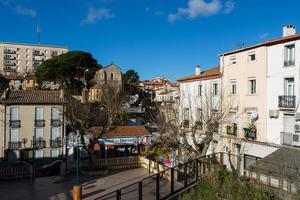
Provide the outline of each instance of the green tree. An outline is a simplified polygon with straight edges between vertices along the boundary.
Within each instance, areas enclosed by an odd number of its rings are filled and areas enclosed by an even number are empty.
[[[93,78],[96,71],[102,67],[101,65],[97,64],[97,60],[93,58],[91,54],[86,52],[80,51],[71,51],[66,53],[50,59],[45,61],[40,65],[38,67],[36,73],[37,78],[40,85],[45,81],[55,81],[61,83],[64,88],[75,90],[81,90],[84,85],[84,78],[87,83]]]
[[[134,70],[131,69],[129,70],[125,73],[122,76],[123,82],[126,84],[130,84],[139,82],[139,77],[138,73]]]

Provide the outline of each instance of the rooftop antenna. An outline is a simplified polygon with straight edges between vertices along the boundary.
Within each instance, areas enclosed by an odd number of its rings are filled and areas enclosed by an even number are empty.
[[[37,38],[37,44],[40,44],[40,36],[41,30],[39,24],[37,26],[36,32],[37,36],[36,34]]]
[[[243,48],[245,46],[244,42],[239,42],[236,44],[237,48]]]

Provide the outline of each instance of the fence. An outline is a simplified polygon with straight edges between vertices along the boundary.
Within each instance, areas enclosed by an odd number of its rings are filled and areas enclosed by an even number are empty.
[[[94,160],[92,161],[93,163],[93,167],[96,168],[101,169],[105,167],[105,168],[112,169],[120,169],[133,168],[140,167],[140,160],[139,156],[131,156],[129,157],[123,157],[111,158]],[[80,163],[80,168],[88,168],[90,165],[90,161],[88,160],[81,160]],[[68,161],[68,169],[72,169],[76,168],[76,161]]]
[[[212,157],[210,156],[206,156],[193,160],[189,161],[186,163],[178,165],[177,166],[160,171],[162,169],[163,169],[161,165],[157,165],[153,163],[148,165],[148,169],[153,170],[157,169],[158,173],[149,176],[137,182],[115,191],[104,195],[96,199],[103,200],[121,200],[132,200],[130,199],[146,200],[151,199],[162,200],[170,198],[174,195],[179,193],[185,189],[197,183],[204,174],[208,171],[212,171],[212,165],[219,165],[222,159],[218,161],[216,156]],[[146,159],[141,159],[142,165],[146,166],[147,162]],[[223,156],[219,156],[220,159]]]
[[[31,167],[29,166],[25,166],[19,167],[21,166],[17,166],[15,167],[1,167],[0,170],[0,180],[12,180],[25,178],[29,178],[31,174]]]

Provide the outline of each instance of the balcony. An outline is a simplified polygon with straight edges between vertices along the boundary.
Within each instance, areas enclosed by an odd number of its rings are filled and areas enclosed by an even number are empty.
[[[4,62],[4,66],[16,66],[16,63],[14,62]]]
[[[57,148],[61,147],[61,141],[58,137],[57,139],[48,141],[50,142],[50,147],[53,148]]]
[[[196,129],[201,130],[203,130],[203,122],[199,121],[196,121],[195,124]]]
[[[291,109],[295,108],[296,96],[292,96],[284,95],[283,96],[279,96],[278,101],[278,107],[281,108],[287,108]]]
[[[51,119],[51,126],[57,127],[61,125],[61,123],[60,119]]]
[[[4,71],[7,72],[16,72],[16,69],[15,69],[11,67],[4,67]]]
[[[44,53],[43,53],[39,51],[34,51],[33,54],[35,56],[44,56]]]
[[[284,61],[284,66],[294,66],[295,64],[295,60],[288,60]]]
[[[228,125],[226,128],[228,136],[229,135],[237,135],[237,124],[235,123],[231,124],[233,125]]]
[[[250,139],[248,138],[252,139],[256,139],[256,128],[255,130],[252,128],[244,128],[244,136],[246,139]]]
[[[22,142],[16,141],[18,142],[8,142],[8,148],[12,150],[16,150],[21,148],[22,146]]]
[[[15,60],[17,58],[15,57],[9,56],[11,57],[4,56],[4,60]]]
[[[21,121],[19,120],[10,120],[9,123],[10,127],[13,128],[20,128],[21,126]]]
[[[4,49],[4,53],[7,54],[16,54],[16,51],[9,49]]]
[[[44,127],[45,125],[45,120],[35,120],[35,127]]]
[[[188,128],[189,126],[189,120],[184,120],[183,122],[183,126],[184,128]]]

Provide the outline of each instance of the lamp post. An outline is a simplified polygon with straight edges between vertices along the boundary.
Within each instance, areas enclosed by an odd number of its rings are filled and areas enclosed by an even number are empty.
[[[25,149],[28,150],[32,150],[32,178],[34,181],[35,177],[35,150],[42,148],[43,148],[43,139],[41,137],[37,138],[36,137],[35,133],[31,141],[29,146],[26,146],[26,145],[28,141],[28,139],[27,138],[23,138],[22,141],[23,144]]]

